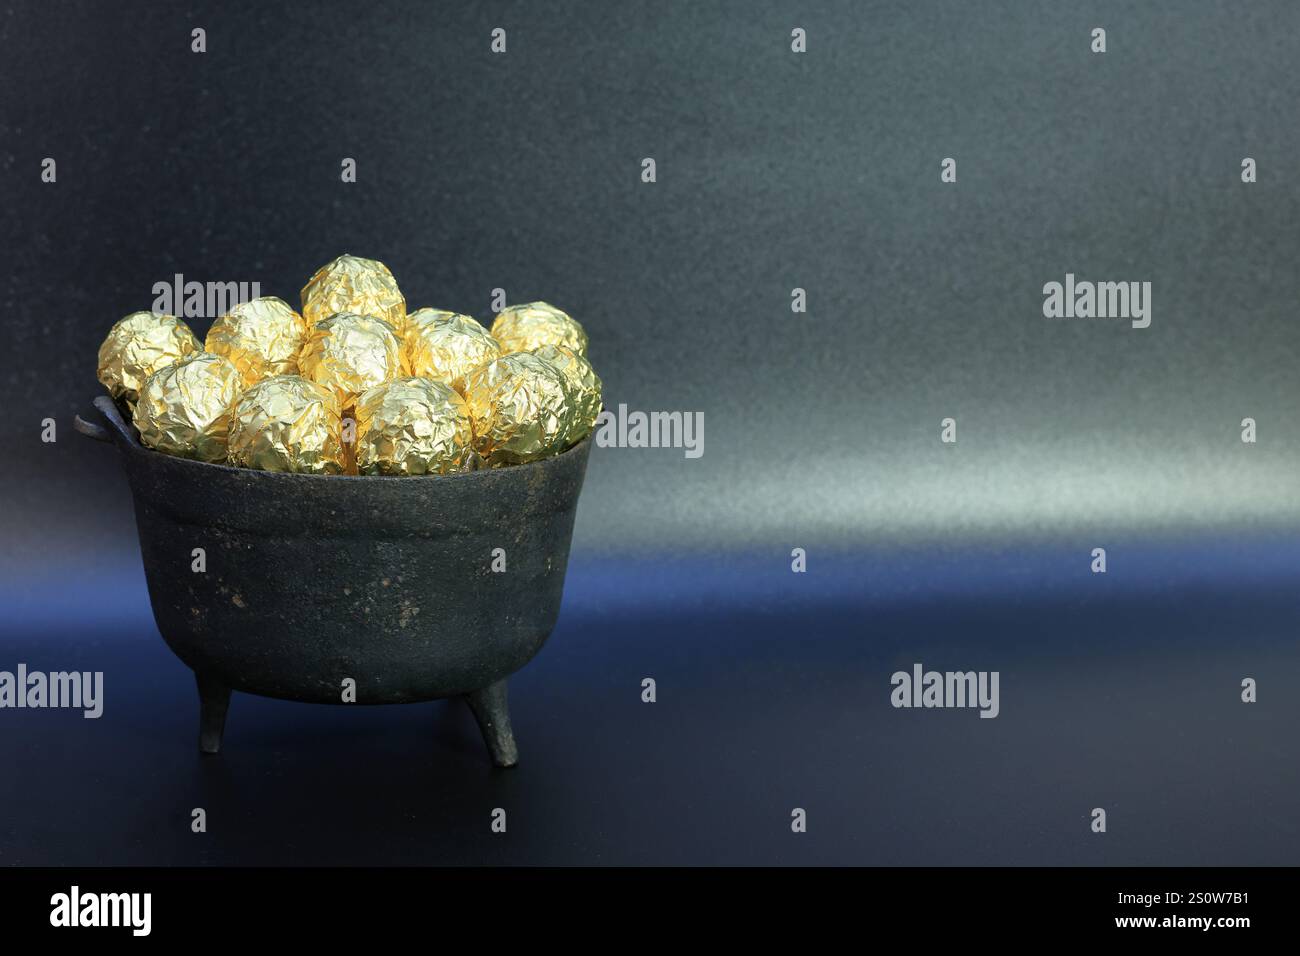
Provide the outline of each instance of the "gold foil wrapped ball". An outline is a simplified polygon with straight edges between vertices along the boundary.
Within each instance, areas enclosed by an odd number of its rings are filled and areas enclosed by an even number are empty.
[[[544,302],[534,302],[505,308],[498,314],[491,327],[491,333],[500,345],[503,353],[531,351],[545,345],[559,345],[581,355],[586,355],[588,339],[583,327],[566,313]]]
[[[411,377],[384,383],[363,393],[356,405],[357,465],[359,474],[403,475],[446,474],[462,470],[474,456],[472,423],[465,400],[450,385],[427,378]]]
[[[225,462],[227,458],[227,442],[232,406],[243,390],[243,381],[236,367],[224,357],[205,352],[198,352],[155,372],[145,381],[134,409],[133,420],[143,444],[166,454],[208,462]]]
[[[333,391],[345,409],[353,405],[360,394],[368,389],[403,375],[403,363],[401,346],[391,325],[386,321],[369,316],[346,313],[341,313],[320,321],[310,329],[298,358],[299,374]]]
[[[340,474],[344,469],[344,453],[341,438],[341,413],[337,397],[327,389],[300,376],[276,376],[264,380],[246,390],[233,407],[228,441],[229,461],[232,465],[270,471],[316,474]]]
[[[390,270],[381,262],[345,254],[318,269],[301,291],[302,314],[309,327],[338,313],[349,313],[372,316],[387,321],[399,336],[404,334],[406,326],[406,302]]]
[[[268,376],[298,373],[297,358],[307,334],[307,324],[304,318],[279,297],[267,296],[237,305],[213,324],[206,337],[205,350],[229,359],[239,371],[246,385],[251,385]]]
[[[500,356],[501,350],[495,339],[473,318],[461,314],[421,308],[408,316],[407,334],[404,343],[406,366],[410,375],[425,377],[446,383],[463,395],[466,375],[480,366]]]
[[[532,461],[562,450],[572,429],[573,412],[563,373],[553,365],[531,353],[519,352],[504,355],[478,368],[467,377],[465,397],[473,424],[476,449],[486,464],[495,467]]]
[[[566,436],[564,443],[565,447],[575,443],[590,433],[602,408],[602,382],[586,358],[562,346],[544,345],[530,353],[554,365],[563,374],[570,394],[571,418],[572,427]]]
[[[141,311],[129,314],[114,324],[101,345],[98,354],[97,379],[107,388],[114,399],[124,400],[133,407],[146,380],[153,372],[172,364],[190,354],[202,351],[202,346],[185,322],[173,315]]]

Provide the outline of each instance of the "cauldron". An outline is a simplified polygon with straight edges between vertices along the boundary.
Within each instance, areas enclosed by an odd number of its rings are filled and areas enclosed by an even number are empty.
[[[506,679],[536,655],[557,621],[576,510],[590,451],[590,437],[552,458],[512,467],[429,477],[323,476],[263,472],[177,458],[147,449],[109,396],[93,400],[104,425],[76,418],[77,431],[118,446],[132,492],[145,574],[157,628],[170,648],[195,674],[200,702],[199,746],[202,753],[219,753],[232,690],[296,701],[328,703],[410,703],[464,697],[477,720],[495,765],[510,768],[519,759],[508,715]]]

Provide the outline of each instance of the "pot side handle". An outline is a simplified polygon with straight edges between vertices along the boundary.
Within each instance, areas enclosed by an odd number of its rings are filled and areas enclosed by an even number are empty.
[[[79,433],[85,436],[99,441],[112,443],[111,435],[104,427],[84,419],[79,414],[74,416],[73,427]]]
[[[104,442],[113,442],[114,438],[129,445],[136,444],[137,440],[131,428],[124,421],[115,403],[107,395],[100,395],[93,400],[93,404],[108,427],[86,419],[79,415],[74,417],[74,429],[85,436]]]

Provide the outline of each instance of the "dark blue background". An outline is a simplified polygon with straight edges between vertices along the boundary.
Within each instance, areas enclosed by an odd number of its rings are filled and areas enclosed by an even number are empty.
[[[808,574],[793,575],[782,555],[741,559],[719,555],[573,562],[561,622],[543,653],[511,681],[512,707],[523,759],[515,771],[491,771],[469,714],[459,702],[389,707],[320,707],[235,695],[222,756],[202,758],[194,748],[196,703],[190,674],[161,643],[149,614],[141,570],[125,553],[119,563],[69,569],[65,580],[19,582],[7,597],[7,658],[40,669],[103,669],[107,689],[104,716],[95,722],[66,711],[8,711],[0,743],[4,863],[470,863],[1291,864],[1296,859],[1300,764],[1295,759],[1300,667],[1294,582],[1300,547],[1293,539],[1222,540],[1158,547],[1129,543],[1113,550],[1109,575],[1092,575],[1077,554],[1058,550],[811,555]],[[942,669],[1000,670],[1001,715],[990,721],[972,711],[896,710],[889,705],[889,674],[916,661]],[[1238,684],[1245,675],[1259,680],[1259,704],[1241,704]],[[496,806],[507,810],[508,834],[492,835],[488,817]],[[209,833],[190,833],[190,810],[207,809]],[[1108,833],[1090,833],[1090,810],[1108,811]],[[789,832],[793,807],[808,811],[808,833]],[[658,702],[640,702],[643,677],[657,680]]]

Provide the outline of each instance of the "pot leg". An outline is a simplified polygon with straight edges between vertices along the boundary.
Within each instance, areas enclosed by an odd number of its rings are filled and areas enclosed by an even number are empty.
[[[199,749],[202,753],[211,754],[219,753],[221,748],[226,718],[231,695],[231,689],[213,678],[200,674],[196,674],[200,703]]]
[[[488,687],[466,694],[465,698],[478,723],[495,766],[505,768],[516,766],[518,759],[518,752],[511,728],[507,703],[507,686],[504,678]]]

